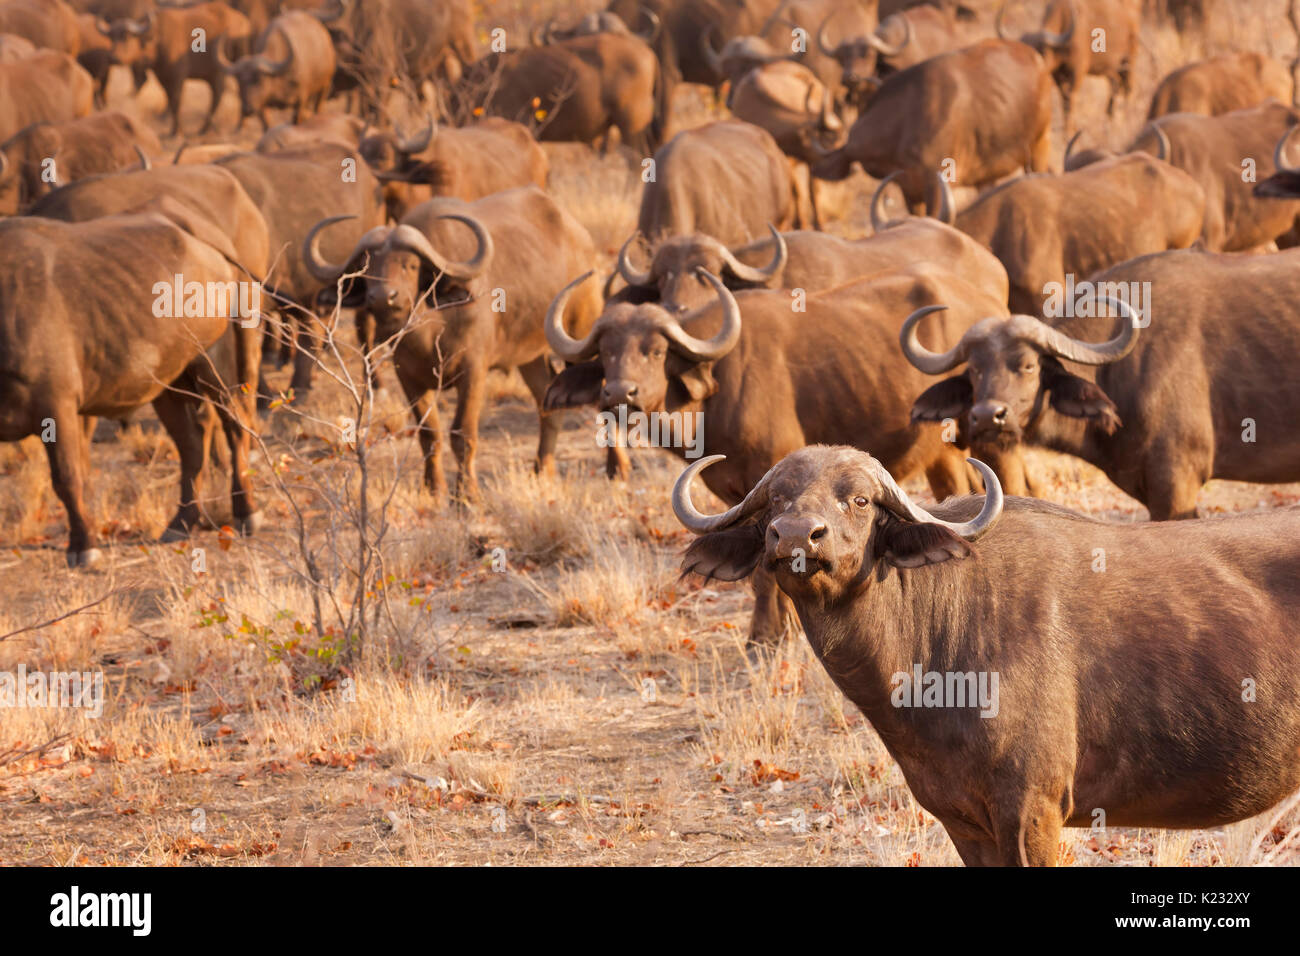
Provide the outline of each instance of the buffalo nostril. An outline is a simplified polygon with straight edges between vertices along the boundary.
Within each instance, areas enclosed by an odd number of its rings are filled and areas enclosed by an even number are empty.
[[[823,524],[816,527],[809,533],[809,541],[817,541],[825,536],[827,532],[827,527]]]
[[[994,411],[992,418],[993,422],[1000,425],[1006,424],[1007,418],[1008,410],[1005,406],[1001,406]]]
[[[627,398],[631,399],[637,395],[638,391],[638,386],[634,384],[627,387],[625,391]]]

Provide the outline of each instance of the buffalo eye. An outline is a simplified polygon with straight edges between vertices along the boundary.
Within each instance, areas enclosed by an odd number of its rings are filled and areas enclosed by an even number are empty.
[[[867,498],[863,496],[857,496],[852,500],[856,506],[860,508],[866,508],[869,502]]]

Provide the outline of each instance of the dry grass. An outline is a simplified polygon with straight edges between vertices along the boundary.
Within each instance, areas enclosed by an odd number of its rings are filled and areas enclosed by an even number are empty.
[[[92,446],[91,504],[111,543],[104,569],[74,576],[63,569],[64,522],[38,439],[0,448],[0,635],[113,595],[84,614],[0,641],[0,668],[101,671],[106,693],[101,717],[70,708],[6,710],[0,731],[0,862],[72,864],[484,863],[957,865],[958,859],[941,826],[917,805],[877,736],[829,680],[801,640],[764,654],[744,649],[751,600],[745,587],[676,580],[676,562],[685,541],[666,500],[680,463],[661,451],[635,450],[632,481],[611,486],[590,420],[572,415],[561,436],[558,477],[532,474],[537,415],[518,375],[493,377],[480,445],[483,500],[475,510],[443,509],[423,492],[408,413],[387,369],[376,417],[361,437],[372,451],[374,489],[392,497],[372,639],[344,672],[330,655],[334,639],[310,628],[312,589],[291,571],[293,512],[271,486],[272,469],[287,477],[318,546],[333,520],[324,494],[347,479],[339,421],[351,412],[342,390],[325,380],[298,409],[276,411],[267,429],[269,455],[251,463],[268,526],[256,539],[232,540],[205,529],[182,547],[151,544],[175,506],[176,455],[150,418]],[[1294,864],[1299,809],[1291,807],[1214,831],[1070,830],[1064,835],[1061,860],[1078,865],[1185,865]],[[582,147],[550,146],[553,191],[611,258],[637,219],[638,172],[618,153],[601,159]],[[1116,520],[1144,520],[1145,511],[1085,464],[1042,453],[1033,457],[1053,501]],[[1098,82],[1091,82],[1084,123],[1105,143],[1119,147],[1138,129],[1155,76],[1198,50],[1163,29],[1148,34],[1135,97],[1112,127],[1103,123]],[[1300,486],[1268,488],[1213,481],[1200,500],[1207,512],[1271,507],[1300,501]],[[861,234],[869,181],[855,178],[832,201],[845,212],[834,231]],[[719,115],[712,98],[684,89],[674,119],[679,129]],[[511,30],[560,4],[495,3],[490,16]],[[1262,11],[1243,22],[1256,47],[1291,54]],[[217,523],[228,510],[221,472],[209,476],[207,505]],[[203,549],[207,571],[194,573],[195,549]]]

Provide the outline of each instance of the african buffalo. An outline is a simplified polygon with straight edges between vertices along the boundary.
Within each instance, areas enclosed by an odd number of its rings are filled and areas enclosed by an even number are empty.
[[[750,70],[741,76],[731,90],[729,105],[735,118],[766,130],[785,154],[807,163],[819,158],[808,147],[809,140],[833,137],[843,129],[843,124],[834,108],[832,91],[820,82],[813,72],[801,64],[787,60],[776,60]]]
[[[362,119],[342,113],[318,113],[299,122],[278,124],[265,132],[254,147],[256,151],[265,153],[311,145],[324,141],[338,143],[354,149],[358,148],[369,126]]]
[[[1300,112],[1271,100],[1255,107],[1209,117],[1186,113],[1163,116],[1142,133],[1132,148],[1158,153],[1164,148],[1155,138],[1151,129],[1156,125],[1168,142],[1168,162],[1188,172],[1203,188],[1206,196],[1203,235],[1209,250],[1226,252],[1245,251],[1265,246],[1293,228],[1300,213],[1300,205],[1289,202],[1263,202],[1254,196],[1254,184],[1273,174],[1275,145],[1300,119]]]
[[[0,62],[7,63],[25,59],[34,54],[38,48],[25,38],[12,34],[0,33]]]
[[[787,229],[798,217],[791,165],[769,133],[755,125],[737,121],[718,121],[679,133],[654,155],[653,175],[642,194],[637,228],[648,238],[699,232],[708,234],[727,244],[741,243],[765,234],[769,223]]]
[[[147,68],[152,68],[167,97],[172,136],[178,134],[183,87],[187,78],[207,82],[211,92],[210,106],[201,130],[204,134],[210,129],[224,93],[226,74],[222,68],[221,50],[228,50],[227,56],[241,56],[253,39],[251,24],[245,16],[224,3],[214,1],[178,8],[164,7],[142,21],[116,21],[100,27],[112,42],[114,61],[131,68],[137,90],[145,81]]]
[[[458,402],[449,437],[459,467],[454,493],[456,500],[473,501],[479,493],[475,463],[479,420],[487,399],[487,371],[518,369],[540,405],[539,469],[552,470],[559,423],[540,409],[551,376],[543,320],[564,276],[592,269],[597,255],[590,236],[582,226],[535,185],[497,193],[470,203],[445,197],[432,199],[410,210],[398,225],[372,228],[335,265],[322,260],[317,244],[323,231],[342,220],[332,216],[312,226],[303,244],[302,258],[319,282],[332,284],[353,273],[364,273],[345,281],[340,305],[366,308],[375,318],[377,338],[390,341],[396,374],[414,414],[425,459],[425,485],[439,501],[448,493],[441,455],[442,439],[436,397],[442,389],[455,388]],[[577,334],[586,334],[600,307],[599,286],[593,279],[570,299],[562,317]],[[476,251],[463,261],[448,258],[464,245],[465,226],[475,238]]]
[[[34,46],[67,54],[75,58],[80,49],[80,31],[75,10],[61,0],[0,0],[0,32],[23,37],[29,40]]]
[[[712,39],[721,45],[734,37],[760,34],[765,20],[778,6],[779,0],[613,0],[607,9],[620,17],[630,29],[640,34],[654,33],[653,46],[670,91],[680,82],[697,83],[715,87],[724,79],[716,71],[713,59],[705,54],[704,45]]]
[[[1131,75],[1138,51],[1141,12],[1139,0],[1050,0],[1039,29],[1019,38],[1040,53],[1061,92],[1067,137],[1071,134],[1084,78],[1092,74],[1106,78],[1111,88],[1106,114],[1113,115],[1117,95],[1131,96]],[[1003,27],[1004,3],[997,14],[996,27],[999,36],[1007,40]]]
[[[1047,322],[1025,315],[989,319],[975,326],[950,350],[935,355],[913,339],[925,310],[910,316],[903,329],[903,351],[917,368],[937,376],[966,362],[967,370],[921,394],[912,408],[915,421],[965,420],[974,452],[1036,444],[1083,458],[1102,470],[1116,485],[1147,506],[1154,520],[1195,517],[1198,491],[1211,478],[1268,483],[1300,481],[1300,378],[1294,374],[1300,351],[1300,249],[1264,256],[1226,256],[1194,250],[1177,250],[1135,258],[1066,288],[1054,305],[1067,316]],[[1117,332],[1113,311],[1099,307],[1103,297],[1119,300],[1123,319]],[[1149,328],[1139,334],[1132,305],[1140,304]]]
[[[270,129],[267,108],[293,108],[293,123],[319,111],[330,90],[336,66],[335,52],[330,35],[318,18],[300,11],[291,11],[275,18],[259,41],[258,51],[231,64],[218,49],[224,72],[235,77],[238,83],[241,105],[241,127],[246,117],[257,114],[262,121],[264,130]]]
[[[1040,56],[1031,48],[1016,41],[986,40],[972,46],[935,57],[886,78],[850,130],[846,144],[828,154],[815,143],[810,145],[824,157],[811,168],[816,177],[831,180],[846,179],[854,161],[876,179],[902,169],[900,184],[910,206],[937,209],[941,199],[936,173],[942,171],[966,186],[980,187],[1025,167],[1039,172],[1050,168],[1051,79]]]
[[[607,86],[605,69],[589,61],[565,43],[490,54],[469,65],[459,83],[449,90],[454,114],[462,117],[495,116],[525,124],[540,140],[594,143],[598,138],[607,149],[611,130],[618,129],[622,143],[642,149],[654,115],[653,80],[653,59],[644,48],[635,58],[634,72],[624,80]],[[609,34],[600,34],[588,40],[611,41],[625,39]]]
[[[258,523],[246,479],[250,418],[239,387],[255,378],[260,332],[240,325],[252,311],[236,311],[241,304],[256,305],[252,295],[241,295],[240,284],[249,278],[229,260],[233,250],[218,232],[208,231],[224,250],[200,240],[164,215],[150,213],[68,223],[36,218],[14,218],[0,222],[0,253],[7,262],[25,262],[28,268],[5,270],[0,286],[0,441],[16,441],[37,433],[45,437],[54,489],[67,510],[69,526],[68,565],[92,565],[100,558],[96,534],[83,500],[89,479],[89,440],[81,418],[124,415],[151,401],[181,455],[181,504],[163,539],[183,537],[199,519],[198,486],[205,451],[188,391],[214,400],[233,451],[231,471],[234,524],[248,532]],[[216,381],[203,353],[225,339],[234,354],[235,380]]]
[[[813,652],[841,691],[861,710],[901,769],[916,801],[940,820],[966,865],[1056,865],[1062,826],[1094,827],[1101,811],[1107,826],[1213,828],[1265,812],[1300,787],[1300,648],[1293,625],[1300,612],[1300,508],[1175,524],[1110,524],[1034,500],[1004,497],[996,479],[981,462],[987,495],[923,509],[909,498],[879,460],[855,448],[816,446],[794,452],[742,490],[743,500],[720,515],[701,514],[691,501],[690,483],[717,458],[704,458],[686,469],[673,488],[674,513],[697,538],[686,551],[682,571],[727,581],[769,573],[792,602]]]
[[[97,173],[116,171],[147,162],[149,154],[156,154],[161,148],[158,139],[151,130],[123,113],[103,112],[78,119],[32,125],[0,144],[0,214],[13,215],[41,196],[57,187]]]
[[[166,207],[170,218],[216,247],[228,242],[234,251],[233,259],[258,282],[264,281],[270,253],[267,226],[262,214],[235,177],[223,169],[207,165],[181,165],[94,175],[61,187],[45,195],[27,210],[30,217],[55,219],[67,222],[84,222],[146,208]],[[202,231],[206,224],[217,230],[221,238],[212,238]]]
[[[970,490],[966,470],[953,445],[931,430],[914,428],[908,420],[908,396],[927,382],[895,349],[900,317],[921,304],[947,300],[967,304],[967,311],[947,316],[951,323],[934,339],[955,340],[983,310],[1005,311],[1003,303],[939,267],[914,264],[801,298],[784,289],[731,292],[713,273],[701,273],[720,301],[682,316],[653,303],[611,302],[588,335],[575,340],[557,324],[567,302],[567,292],[555,298],[546,328],[551,349],[573,365],[556,377],[546,394],[545,409],[597,404],[603,411],[625,409],[678,422],[672,448],[677,455],[721,452],[731,456],[727,466],[710,474],[709,487],[724,500],[735,503],[776,460],[812,441],[848,441],[874,450],[904,476],[924,471],[937,498]],[[789,623],[789,609],[768,581],[759,577],[750,639],[764,643],[779,639]]]
[[[472,201],[497,192],[531,184],[546,187],[549,165],[545,152],[521,124],[494,117],[488,117],[461,128],[435,126],[431,117],[424,131],[408,138],[396,132],[375,132],[360,143],[360,152],[382,184],[390,218],[400,220],[410,208],[438,194]]]
[[[816,34],[818,48],[823,55],[833,59],[841,69],[841,81],[849,102],[859,109],[864,108],[885,77],[944,52],[949,52],[963,45],[952,16],[935,7],[924,6],[891,15],[878,23],[871,32],[861,31],[844,33],[838,42],[830,40],[830,23],[842,21],[838,10],[818,26]]]
[[[22,60],[0,63],[0,141],[6,140],[32,123],[64,121],[87,116],[93,111],[93,82],[89,74],[68,55],[46,50],[42,50]]]
[[[963,233],[934,219],[919,217],[886,224],[876,219],[877,234],[853,241],[815,231],[771,232],[773,236],[731,249],[711,236],[696,234],[668,237],[657,243],[647,269],[640,271],[631,263],[630,249],[639,234],[626,241],[617,258],[617,273],[629,286],[617,298],[636,303],[654,301],[673,313],[683,313],[708,304],[713,291],[702,277],[701,269],[721,278],[729,289],[760,288],[802,289],[809,293],[825,291],[872,274],[926,260],[942,262],[947,270],[998,300],[1007,300],[1008,288],[1006,271],[991,252]]]
[[[265,283],[284,308],[279,311],[298,325],[297,350],[291,386],[300,395],[310,390],[315,356],[320,343],[320,321],[312,310],[317,295],[329,285],[319,280],[301,256],[302,239],[316,222],[331,216],[351,216],[348,224],[332,231],[326,243],[326,255],[343,257],[368,230],[383,223],[385,216],[381,187],[357,151],[339,143],[324,141],[269,153],[250,152],[234,153],[216,160],[214,165],[233,174],[263,214],[270,235],[271,267]],[[287,335],[281,340],[283,361],[287,347]]]
[[[336,80],[336,89],[358,89],[366,106],[378,107],[393,82],[404,82],[417,92],[426,83],[441,79],[453,84],[460,79],[462,69],[476,60],[476,44],[469,0],[334,0],[316,13],[329,29],[334,42],[341,76]]]
[[[980,195],[975,202],[957,214],[952,224],[993,252],[1006,268],[1010,283],[1009,306],[1013,312],[1038,315],[1049,286],[1062,286],[1068,274],[1080,278],[1140,255],[1191,246],[1201,234],[1205,195],[1200,185],[1187,173],[1146,153],[1134,153],[1098,162],[1061,175],[1045,174],[1016,178]]]
[[[1282,199],[1300,199],[1300,168],[1291,166],[1287,159],[1288,146],[1298,126],[1292,126],[1277,142],[1273,157],[1274,173],[1256,185],[1253,194],[1259,198]]]
[[[1153,95],[1148,118],[1153,119],[1168,114],[1186,112],[1213,116],[1256,106],[1271,98],[1283,103],[1292,102],[1293,81],[1289,70],[1279,61],[1263,54],[1246,51],[1239,51],[1188,64],[1174,71],[1163,79]]]

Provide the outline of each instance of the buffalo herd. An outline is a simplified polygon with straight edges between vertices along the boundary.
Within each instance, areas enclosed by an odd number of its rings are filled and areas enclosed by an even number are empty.
[[[1062,826],[1210,827],[1264,813],[1300,785],[1300,508],[1198,517],[1198,495],[1209,480],[1300,483],[1300,156],[1291,62],[1207,41],[1229,0],[631,0],[555,6],[552,16],[524,22],[462,0],[0,0],[0,442],[42,436],[54,489],[67,512],[69,568],[92,568],[106,557],[88,505],[93,424],[151,406],[180,453],[180,499],[163,540],[182,540],[200,525],[200,484],[217,438],[229,448],[233,526],[250,535],[263,523],[247,464],[271,394],[262,365],[293,360],[291,402],[311,389],[328,315],[354,315],[358,340],[390,363],[416,427],[428,495],[472,510],[480,498],[476,456],[492,370],[519,371],[538,408],[537,468],[553,473],[565,408],[672,418],[671,452],[689,461],[670,496],[676,517],[693,535],[682,573],[754,584],[750,644],[772,645],[801,632],[834,682],[871,721],[920,803],[940,820],[967,865],[1054,865]],[[625,159],[641,193],[635,232],[604,249],[548,188],[553,142],[576,142]],[[1047,503],[1034,448],[1087,461],[1148,510],[1151,521],[1106,522]],[[827,199],[849,178],[873,180],[857,202],[864,226],[827,232]],[[1218,55],[1187,57],[1139,87],[1156,31]],[[153,123],[109,107],[115,87],[134,103],[153,78],[166,109]],[[637,481],[628,441],[604,449],[610,479]],[[210,88],[201,120],[181,107],[187,79]],[[937,672],[940,694],[899,694],[903,683]],[[938,504],[922,508],[901,485],[922,476]],[[697,477],[725,508],[711,515],[692,496]],[[968,678],[996,699],[948,700]],[[437,397],[455,391],[455,418],[443,429]],[[456,460],[453,481],[444,473],[443,433]]]

